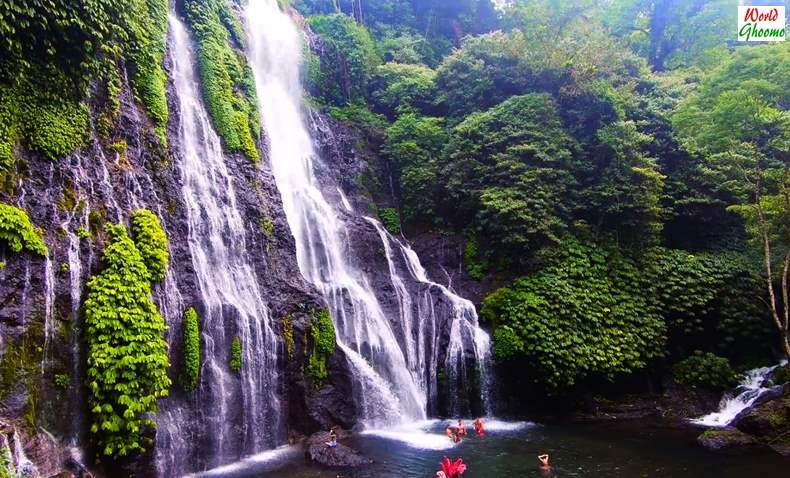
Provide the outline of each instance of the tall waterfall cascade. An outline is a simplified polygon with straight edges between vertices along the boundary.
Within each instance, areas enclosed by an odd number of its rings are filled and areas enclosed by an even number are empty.
[[[200,386],[196,393],[196,403],[188,410],[166,401],[159,416],[157,467],[161,476],[170,476],[193,466],[195,441],[201,443],[200,461],[209,467],[233,461],[241,456],[274,447],[283,439],[280,403],[281,379],[278,372],[277,356],[281,345],[271,326],[270,314],[254,269],[248,255],[244,222],[238,207],[233,181],[227,167],[219,137],[213,129],[200,92],[192,43],[186,27],[173,13],[169,17],[173,81],[179,106],[178,150],[174,153],[182,181],[182,195],[187,209],[189,250],[202,304],[193,304],[201,313],[201,341],[203,345]],[[242,365],[239,378],[233,377],[228,362],[231,343],[237,335],[242,342]],[[186,413],[195,413],[200,416],[188,417]]]
[[[398,300],[399,316],[385,312],[368,275],[355,264],[349,243],[347,222],[354,214],[341,190],[341,204],[329,204],[314,173],[314,165],[321,160],[314,150],[313,139],[303,117],[303,93],[300,76],[303,35],[289,16],[279,8],[277,0],[250,0],[245,12],[250,62],[254,73],[262,123],[268,140],[270,162],[288,221],[296,242],[298,265],[303,276],[318,288],[329,304],[339,347],[345,354],[352,369],[355,400],[361,420],[370,427],[426,418],[437,395],[438,360],[441,354],[445,357],[449,385],[466,373],[470,361],[468,351],[472,351],[475,371],[487,383],[488,337],[477,325],[477,316],[472,305],[443,287],[429,281],[415,254],[383,230],[377,221],[369,219],[380,234],[390,268],[390,277]]]

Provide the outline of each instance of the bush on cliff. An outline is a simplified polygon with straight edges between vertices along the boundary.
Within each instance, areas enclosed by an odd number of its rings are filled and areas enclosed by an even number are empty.
[[[153,444],[142,435],[145,428],[155,428],[155,423],[149,416],[158,410],[157,400],[166,397],[171,383],[167,373],[170,364],[167,352],[167,345],[162,336],[165,329],[165,323],[151,297],[151,275],[139,250],[129,236],[124,225],[110,225],[106,227],[110,242],[103,254],[103,270],[88,282],[85,309],[85,337],[87,348],[87,375],[88,399],[91,415],[91,434],[101,455],[117,457],[144,451]]]

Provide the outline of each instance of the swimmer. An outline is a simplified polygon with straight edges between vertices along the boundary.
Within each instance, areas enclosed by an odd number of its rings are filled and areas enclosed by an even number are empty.
[[[479,437],[481,437],[485,436],[485,432],[483,422],[482,420],[479,416],[474,422],[474,427],[476,432]]]
[[[461,435],[465,436],[467,434],[466,427],[461,419],[458,419],[457,431],[458,435]]]
[[[549,455],[547,454],[540,454],[542,455],[538,455],[538,459],[541,464],[542,467],[549,467]]]

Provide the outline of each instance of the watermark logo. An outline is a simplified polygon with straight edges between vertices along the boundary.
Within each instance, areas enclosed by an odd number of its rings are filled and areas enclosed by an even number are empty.
[[[786,27],[785,6],[738,6],[738,41],[784,41],[786,34]]]

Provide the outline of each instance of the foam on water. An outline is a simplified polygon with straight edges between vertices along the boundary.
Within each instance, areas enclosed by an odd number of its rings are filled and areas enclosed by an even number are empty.
[[[458,419],[449,419],[447,420],[426,420],[390,428],[365,430],[360,434],[374,436],[397,441],[414,448],[429,450],[443,450],[452,448],[456,445],[444,434],[444,426],[454,426]],[[488,434],[502,432],[518,431],[537,426],[533,422],[521,421],[510,422],[491,418],[483,417],[484,427]],[[469,430],[470,435],[474,433],[473,424],[474,418],[462,418]]]
[[[240,461],[219,467],[203,472],[185,476],[199,478],[221,477],[229,475],[252,468],[271,463],[275,463],[294,458],[302,451],[302,447],[295,445],[289,445],[280,447],[247,457]]]
[[[520,421],[510,422],[499,420],[492,418],[484,419],[484,427],[487,432],[504,431],[516,431],[537,426],[535,423],[524,421]]]
[[[385,429],[372,429],[363,431],[361,435],[369,435],[397,441],[414,448],[432,450],[442,450],[452,448],[454,445],[444,433],[438,433],[434,431],[440,423],[440,420],[423,420],[410,424],[402,425]]]

